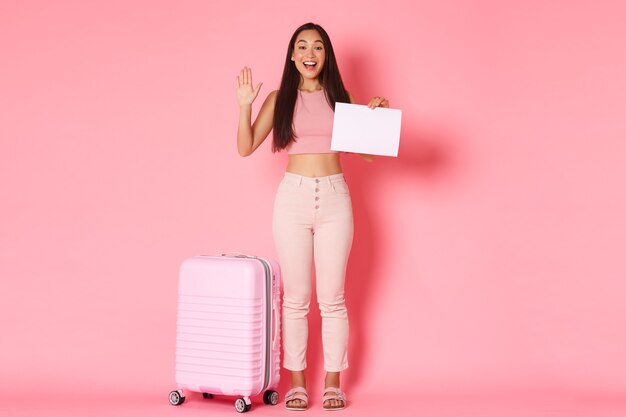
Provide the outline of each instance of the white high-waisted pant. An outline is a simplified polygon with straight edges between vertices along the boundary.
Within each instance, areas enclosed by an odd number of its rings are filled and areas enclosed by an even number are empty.
[[[306,354],[308,334],[308,316],[312,287],[312,266],[315,262],[317,296],[322,319],[322,337],[324,356],[324,367],[327,372],[338,372],[347,368],[348,319],[344,296],[345,274],[353,237],[353,219],[350,195],[343,174],[315,178],[302,176],[286,172],[279,186],[274,205],[273,232],[284,283],[283,312],[283,329],[284,367],[289,370],[298,371],[306,369]]]

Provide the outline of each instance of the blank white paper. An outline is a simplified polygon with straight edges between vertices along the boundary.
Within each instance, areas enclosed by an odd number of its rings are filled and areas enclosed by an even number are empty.
[[[397,157],[399,145],[401,124],[401,110],[384,108],[371,109],[364,105],[341,103],[336,103],[332,135],[331,150],[377,155]]]

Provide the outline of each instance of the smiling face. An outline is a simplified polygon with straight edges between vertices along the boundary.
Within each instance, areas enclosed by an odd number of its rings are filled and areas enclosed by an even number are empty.
[[[303,78],[303,82],[317,80],[324,66],[326,56],[325,47],[320,34],[315,30],[304,30],[298,34],[295,43],[291,58],[294,62],[297,69]]]

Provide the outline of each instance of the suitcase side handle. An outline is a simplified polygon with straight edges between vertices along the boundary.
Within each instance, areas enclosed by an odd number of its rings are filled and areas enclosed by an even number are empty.
[[[279,300],[275,299],[273,303],[273,312],[272,310],[273,318],[273,343],[272,341],[273,350],[277,350],[278,348],[279,332]]]

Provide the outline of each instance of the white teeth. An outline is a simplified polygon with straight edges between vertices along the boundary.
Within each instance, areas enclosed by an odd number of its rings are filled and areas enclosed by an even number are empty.
[[[317,63],[308,61],[307,62],[303,62],[304,65],[314,65]]]

